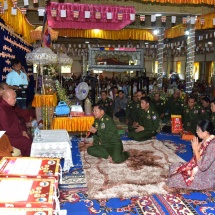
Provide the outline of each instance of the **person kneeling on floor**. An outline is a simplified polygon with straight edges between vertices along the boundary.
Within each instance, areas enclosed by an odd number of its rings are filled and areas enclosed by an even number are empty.
[[[141,98],[141,109],[137,110],[137,121],[133,123],[133,125],[132,129],[130,129],[128,133],[128,137],[136,141],[142,141],[150,139],[154,136],[155,136],[157,131],[159,128],[160,121],[159,116],[157,112],[151,105],[151,101],[150,97],[146,96]]]
[[[129,153],[125,151],[123,151],[123,145],[119,135],[118,130],[114,121],[112,118],[105,114],[105,109],[106,108],[101,105],[95,105],[93,109],[93,114],[95,118],[94,124],[93,125],[89,130],[93,135],[93,146],[88,147],[87,150],[88,154],[92,156],[111,160],[110,161],[110,162],[117,163],[121,163],[128,159],[129,155]]]

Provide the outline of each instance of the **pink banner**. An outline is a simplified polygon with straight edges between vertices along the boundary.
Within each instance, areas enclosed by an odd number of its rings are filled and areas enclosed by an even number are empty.
[[[71,3],[61,3],[51,2],[46,8],[48,20],[48,23],[51,28],[61,28],[84,29],[93,29],[114,30],[118,30],[122,29],[126,26],[133,22],[133,20],[130,20],[130,14],[135,14],[135,7],[126,7],[106,5],[81,4]],[[61,10],[66,10],[66,17],[61,17]],[[73,16],[75,11],[79,11],[79,15],[78,18]],[[112,19],[107,19],[107,13],[112,13]],[[52,15],[52,10],[56,10],[56,17]],[[123,19],[121,20],[119,19],[118,14],[122,14]],[[98,20],[98,12],[100,12],[100,17]],[[87,10],[88,16],[85,15]]]

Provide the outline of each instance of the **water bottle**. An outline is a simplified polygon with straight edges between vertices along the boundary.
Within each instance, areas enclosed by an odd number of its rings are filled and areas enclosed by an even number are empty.
[[[41,136],[41,132],[39,128],[37,126],[34,131],[34,137],[36,141],[38,141],[42,140]]]

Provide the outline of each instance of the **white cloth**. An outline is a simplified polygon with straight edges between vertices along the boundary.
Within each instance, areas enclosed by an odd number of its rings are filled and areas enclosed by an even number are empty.
[[[34,138],[31,149],[31,157],[51,157],[64,158],[64,166],[63,170],[68,172],[70,168],[74,166],[73,165],[71,150],[71,145],[69,136],[67,131],[65,130],[41,130],[41,138],[43,139],[38,141]]]

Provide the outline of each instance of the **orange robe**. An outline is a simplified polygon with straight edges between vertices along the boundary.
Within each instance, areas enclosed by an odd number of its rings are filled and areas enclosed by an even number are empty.
[[[12,155],[13,147],[11,145],[7,135],[5,133],[0,139],[0,157],[11,157]]]

